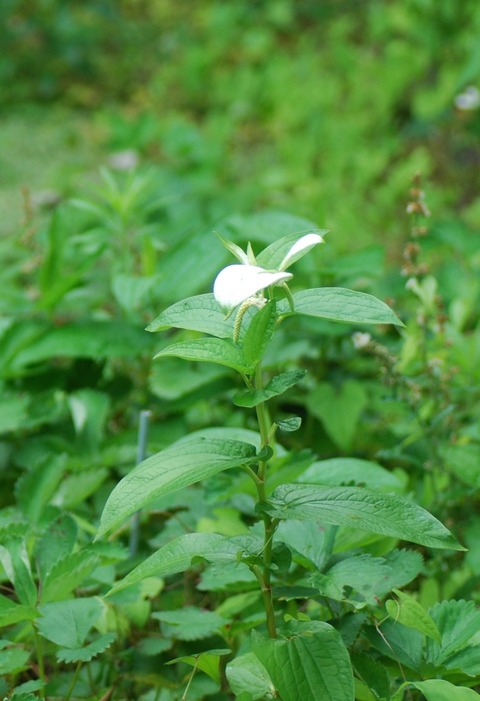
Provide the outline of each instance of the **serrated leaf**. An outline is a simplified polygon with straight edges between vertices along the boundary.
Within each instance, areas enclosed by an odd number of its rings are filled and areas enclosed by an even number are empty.
[[[4,647],[0,652],[0,675],[14,674],[24,669],[31,653],[28,651],[20,647],[15,647]]]
[[[173,637],[178,640],[190,641],[203,639],[212,635],[220,628],[224,626],[228,621],[224,618],[213,611],[204,610],[193,606],[187,606],[182,609],[174,611],[161,611],[152,613],[152,618],[159,620],[166,625],[163,630],[165,635]]]
[[[229,685],[233,692],[237,697],[243,693],[248,693],[253,701],[258,701],[265,698],[274,698],[275,694],[275,688],[265,668],[254,653],[249,652],[235,658],[228,663],[226,669],[226,675]]]
[[[154,356],[154,359],[171,356],[176,357],[195,362],[209,362],[229,367],[243,374],[250,374],[254,369],[247,363],[243,351],[240,346],[234,344],[233,342],[218,338],[201,338],[175,343],[165,348]]]
[[[410,682],[410,684],[419,690],[425,697],[429,701],[480,701],[480,696],[475,691],[469,688],[461,686],[457,686],[443,679],[431,679],[421,682]]]
[[[72,551],[76,540],[78,529],[76,522],[70,514],[62,514],[51,524],[46,531],[37,542],[35,549],[35,558],[40,575],[42,580],[55,562]]]
[[[344,288],[328,288],[315,288],[298,292],[293,295],[295,307],[293,313],[350,323],[364,324],[392,324],[400,326],[405,326],[387,305],[372,295]],[[278,311],[288,316],[292,313],[287,302],[281,300]]]
[[[376,583],[388,576],[390,569],[383,558],[373,557],[367,553],[347,558],[335,564],[326,573],[313,575],[309,580],[312,585],[318,588],[319,592],[323,595],[338,601],[348,600],[354,602],[359,600],[358,595],[362,604],[376,605]],[[345,587],[351,588],[357,595],[352,594],[346,595]]]
[[[233,400],[236,405],[250,408],[255,406],[260,403],[282,394],[292,387],[304,378],[306,371],[302,370],[294,370],[277,375],[270,380],[264,389],[258,390],[244,390],[239,392],[234,395]]]
[[[151,576],[165,577],[185,571],[192,565],[192,561],[196,558],[211,563],[224,564],[237,561],[237,557],[240,549],[238,545],[229,539],[219,535],[204,533],[193,533],[180,536],[165,545],[135,568],[124,578],[115,584],[109,593],[111,594]]]
[[[219,338],[233,338],[234,317],[225,318],[224,314],[212,293],[187,298],[174,304],[166,309],[147,326],[146,331],[155,332],[170,328],[178,328],[206,333]]]
[[[442,664],[451,655],[466,646],[473,637],[480,629],[480,612],[476,607],[473,601],[457,600],[441,601],[428,611],[441,634],[441,644],[431,640],[427,640],[427,658],[437,665]]]
[[[261,360],[266,349],[273,335],[276,322],[276,305],[274,301],[270,301],[260,310],[254,315],[249,324],[243,340],[243,352],[246,363],[248,367],[255,368]]]
[[[394,621],[401,624],[418,631],[440,643],[441,639],[440,633],[433,620],[420,604],[410,596],[397,589],[393,589],[393,593],[397,596],[397,600],[389,600],[384,603],[387,611]]]
[[[104,508],[97,537],[100,537],[123,522],[127,517],[153,500],[172,492],[205,479],[224,470],[255,462],[255,449],[252,445],[238,441],[209,438],[199,438],[180,442],[140,463],[118,484],[111,494]]]
[[[44,637],[60,646],[72,649],[76,649],[82,646],[90,630],[102,612],[102,605],[98,598],[83,598],[44,604],[39,607],[41,615],[37,622],[38,631]]]
[[[285,633],[288,637],[284,639],[266,639],[253,630],[252,637],[252,649],[266,670],[283,701],[324,701],[354,701],[354,686],[352,670],[348,653],[338,632],[329,624],[317,621],[302,622],[292,621],[287,626]]]
[[[97,638],[86,646],[79,648],[62,648],[57,651],[56,656],[58,661],[67,663],[84,662],[88,662],[99,654],[103,653],[114,641],[116,637],[115,633],[109,632]]]
[[[270,501],[264,504],[262,508],[274,518],[281,519],[315,520],[324,524],[350,526],[435,548],[449,548],[457,550],[465,550],[457,542],[451,533],[434,517],[416,504],[396,495],[379,493],[356,487],[340,487],[336,488],[307,485],[286,484],[277,488]]]
[[[90,551],[86,550],[67,554],[57,561],[46,575],[43,582],[40,599],[42,603],[46,603],[67,598],[75,589],[79,587],[86,578],[95,568],[99,564],[99,560],[98,556]]]

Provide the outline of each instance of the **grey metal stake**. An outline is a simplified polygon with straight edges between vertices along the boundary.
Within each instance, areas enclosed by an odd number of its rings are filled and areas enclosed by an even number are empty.
[[[139,416],[137,449],[136,460],[136,464],[138,464],[146,458],[146,451],[149,423],[149,419],[151,415],[151,411],[147,410],[142,410]],[[132,518],[129,546],[129,552],[131,558],[137,553],[139,537],[140,519],[140,511],[137,511]]]

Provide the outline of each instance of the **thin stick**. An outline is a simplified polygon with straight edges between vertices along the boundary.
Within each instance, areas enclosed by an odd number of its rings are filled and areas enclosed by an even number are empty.
[[[148,410],[142,410],[139,415],[138,436],[136,462],[138,464],[144,460],[146,456],[146,450],[148,433],[149,419],[152,413]],[[137,511],[132,518],[129,546],[129,552],[131,558],[136,555],[138,547],[140,523],[140,511]]]

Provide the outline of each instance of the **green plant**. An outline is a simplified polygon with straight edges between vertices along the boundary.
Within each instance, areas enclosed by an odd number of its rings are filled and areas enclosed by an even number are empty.
[[[266,354],[277,330],[298,315],[358,324],[402,324],[388,306],[370,295],[341,288],[314,288],[291,293],[286,286],[293,277],[285,269],[323,240],[320,232],[301,232],[280,237],[255,257],[250,244],[246,254],[234,243],[223,242],[241,263],[223,269],[215,280],[214,293],[187,298],[164,310],[147,329],[154,331],[172,328],[183,329],[186,338],[164,347],[155,357],[219,364],[237,372],[245,388],[234,391],[233,404],[256,413],[257,431],[225,427],[196,431],[142,462],[117,485],[106,503],[100,522],[99,537],[121,526],[126,518],[149,504],[168,503],[170,509],[187,498],[200,499],[207,479],[218,480],[212,496],[221,506],[217,522],[172,538],[167,533],[160,548],[115,585],[108,596],[114,596],[150,577],[167,577],[184,572],[193,578],[200,562],[208,565],[201,578],[204,606],[195,605],[185,611],[166,610],[153,615],[165,624],[164,635],[180,641],[203,640],[204,644],[176,658],[205,672],[226,695],[228,687],[238,699],[260,699],[278,695],[285,701],[295,701],[301,688],[302,698],[350,701],[354,694],[354,678],[363,683],[363,664],[355,662],[355,648],[361,632],[389,592],[412,581],[422,569],[422,559],[416,551],[394,549],[398,540],[409,540],[427,547],[463,549],[441,523],[406,497],[391,492],[396,480],[378,465],[364,466],[374,488],[350,485],[362,480],[362,461],[334,460],[317,462],[303,451],[285,452],[276,437],[299,429],[300,417],[272,418],[270,408],[285,392],[302,383],[306,373],[301,369],[279,372],[280,359]],[[388,695],[402,692],[394,674],[387,682]],[[207,647],[214,634],[222,640],[223,647]],[[195,586],[187,597],[195,602]],[[367,546],[376,542],[376,556]],[[218,592],[227,597],[218,605]]]

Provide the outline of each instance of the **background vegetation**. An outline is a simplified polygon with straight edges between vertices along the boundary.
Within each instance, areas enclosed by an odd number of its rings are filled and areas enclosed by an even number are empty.
[[[145,334],[144,327],[164,308],[183,297],[210,291],[214,277],[229,258],[212,233],[216,231],[244,247],[249,240],[258,251],[279,236],[316,226],[330,230],[326,243],[298,265],[297,285],[350,287],[388,300],[407,327],[402,333],[382,328],[352,342],[352,333],[367,331],[322,321],[296,321],[272,351],[273,363],[309,370],[305,383],[277,405],[278,412],[302,415],[302,429],[281,438],[284,446],[310,462],[348,456],[379,463],[398,479],[397,488],[434,513],[470,551],[429,555],[409,591],[425,609],[453,599],[473,622],[480,568],[478,501],[480,480],[479,167],[480,108],[461,99],[468,87],[480,87],[480,10],[477,0],[291,0],[173,3],[162,0],[85,0],[81,2],[3,0],[0,10],[0,212],[1,285],[0,308],[0,516],[1,592],[0,691],[9,698],[39,699],[36,679],[47,673],[47,698],[102,698],[181,699],[189,673],[187,666],[163,667],[163,663],[208,644],[173,634],[163,613],[189,604],[210,607],[249,589],[248,582],[227,582],[215,601],[199,598],[191,579],[166,586],[155,578],[104,608],[92,641],[90,631],[99,614],[93,607],[83,640],[61,640],[32,626],[36,608],[103,594],[132,567],[126,529],[110,542],[92,543],[101,510],[114,485],[136,460],[138,412],[151,410],[149,451],[160,450],[186,433],[215,426],[250,429],[253,425],[230,405],[235,383],[226,367],[150,360],[172,337]],[[222,502],[222,481],[181,496],[181,503],[159,503],[143,518],[137,560],[182,531],[193,529],[235,535],[242,532],[240,501]],[[373,661],[393,669],[399,657],[408,679],[443,678],[468,687],[479,683],[480,667],[469,659],[447,671],[442,657],[415,660],[397,651],[395,660],[367,634],[357,655],[374,648]],[[371,681],[376,675],[358,660],[359,699],[394,698],[401,675],[394,671],[379,690]],[[347,536],[338,550],[382,556],[395,544]],[[197,674],[187,698],[230,698],[206,675]],[[352,612],[344,600],[318,615],[332,620]],[[78,648],[96,643],[91,662]],[[207,570],[200,593],[214,585]],[[256,618],[246,599],[239,610]]]

